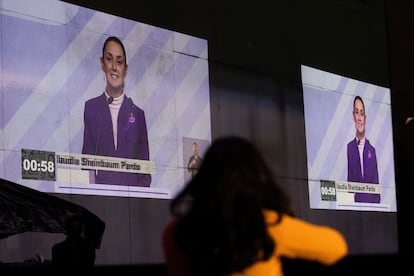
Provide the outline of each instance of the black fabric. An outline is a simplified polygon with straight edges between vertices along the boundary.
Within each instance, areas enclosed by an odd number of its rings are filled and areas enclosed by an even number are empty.
[[[36,232],[65,233],[65,223],[66,219],[75,214],[83,218],[85,230],[85,238],[89,240],[96,248],[100,248],[101,242],[105,228],[105,223],[97,216],[85,208],[81,206],[57,197],[47,193],[41,192],[19,184],[4,179],[0,179],[0,239],[13,235],[26,232]]]

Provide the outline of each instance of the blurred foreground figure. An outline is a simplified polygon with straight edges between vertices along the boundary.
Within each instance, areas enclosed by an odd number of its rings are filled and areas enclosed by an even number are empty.
[[[341,233],[331,227],[315,225],[294,217],[290,207],[290,200],[278,184],[274,175],[255,146],[250,142],[238,137],[226,137],[214,141],[208,150],[198,172],[187,185],[171,202],[171,212],[175,218],[165,227],[163,234],[163,246],[168,274],[172,276],[199,275],[270,275],[274,276],[283,275],[281,258],[294,258],[317,262],[326,265],[332,265],[347,255],[348,249],[346,241]]]
[[[83,236],[84,225],[83,220],[79,215],[73,215],[67,219],[65,230],[66,230],[66,239],[63,241],[54,245],[52,248],[52,263],[57,266],[68,267],[74,268],[75,267],[93,267],[95,260],[95,247],[87,240]]]

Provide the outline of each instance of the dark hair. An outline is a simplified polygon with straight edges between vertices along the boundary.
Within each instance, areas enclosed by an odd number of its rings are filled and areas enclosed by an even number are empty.
[[[357,96],[354,97],[353,106],[354,109],[356,100],[360,100],[363,106],[364,110],[365,113],[365,107],[364,102],[361,97],[357,95]]]
[[[264,209],[276,210],[279,214],[292,214],[289,198],[277,184],[275,177],[256,147],[245,139],[237,137],[225,137],[214,141],[207,151],[198,173],[176,197],[171,202],[171,211],[178,219],[177,226],[173,235],[179,245],[186,253],[194,270],[210,273],[217,275],[241,271],[255,262],[268,259],[273,253],[276,245],[267,232],[267,227],[263,214]]]
[[[106,45],[111,41],[118,43],[121,47],[123,51],[123,53],[125,57],[125,64],[127,64],[127,60],[125,48],[122,42],[118,37],[114,36],[109,36],[105,41],[102,50],[102,56],[104,56]]]

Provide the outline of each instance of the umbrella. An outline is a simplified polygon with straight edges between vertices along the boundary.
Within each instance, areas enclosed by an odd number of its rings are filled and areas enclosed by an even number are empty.
[[[75,214],[83,218],[84,222],[85,238],[94,244],[99,249],[105,228],[105,223],[97,216],[85,208],[81,206],[57,197],[47,193],[41,192],[8,180],[0,178],[0,239],[24,232],[37,232],[60,233],[65,233],[65,223],[66,219]]]

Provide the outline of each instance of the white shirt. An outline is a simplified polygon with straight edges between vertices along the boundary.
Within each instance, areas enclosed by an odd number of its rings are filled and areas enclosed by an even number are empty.
[[[113,129],[114,145],[115,149],[117,149],[117,124],[119,111],[122,104],[124,100],[124,94],[122,94],[122,95],[116,98],[113,98],[113,100],[109,105],[109,107],[111,115]],[[105,92],[107,98],[107,100],[110,96]]]
[[[361,171],[362,177],[364,176],[364,172],[363,159],[363,151],[365,143],[365,136],[363,139],[359,140],[357,139],[359,138],[356,138],[359,152],[360,160]]]

